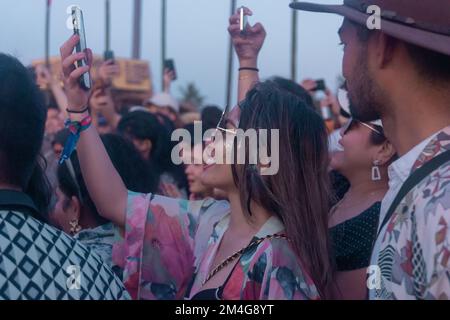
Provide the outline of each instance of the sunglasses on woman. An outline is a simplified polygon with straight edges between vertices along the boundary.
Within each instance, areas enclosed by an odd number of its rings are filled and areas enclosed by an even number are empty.
[[[226,126],[229,121],[228,117],[230,112],[230,107],[228,106],[226,106],[219,121],[217,126],[216,127],[216,131],[219,131],[223,133],[229,133],[235,135],[237,130],[233,129],[226,128]]]
[[[363,125],[364,126],[374,132],[380,135],[384,136],[384,134],[375,127],[369,124],[358,120],[354,118],[350,118],[350,119],[344,127],[343,133],[346,134],[357,124]]]

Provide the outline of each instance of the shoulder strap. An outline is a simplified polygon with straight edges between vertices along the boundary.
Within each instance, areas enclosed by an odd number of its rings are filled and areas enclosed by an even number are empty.
[[[450,150],[435,157],[411,174],[402,186],[391,205],[379,229],[377,238],[379,236],[383,228],[389,221],[391,217],[401,202],[407,194],[430,174],[444,164],[450,161]]]

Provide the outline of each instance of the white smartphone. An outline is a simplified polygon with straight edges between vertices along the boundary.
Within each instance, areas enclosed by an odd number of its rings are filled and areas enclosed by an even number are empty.
[[[245,34],[248,24],[248,18],[245,14],[244,7],[242,7],[239,9],[240,15],[240,30],[241,34]]]
[[[76,51],[77,53],[81,52],[85,52],[87,47],[86,40],[86,36],[84,24],[83,13],[81,9],[76,6],[72,6],[72,12],[73,30],[75,34],[80,36],[80,40],[76,47]],[[92,86],[91,79],[89,72],[82,74],[80,81],[81,87],[85,90],[90,90]],[[76,67],[78,68],[82,67],[87,66],[87,59],[81,59],[76,62]]]

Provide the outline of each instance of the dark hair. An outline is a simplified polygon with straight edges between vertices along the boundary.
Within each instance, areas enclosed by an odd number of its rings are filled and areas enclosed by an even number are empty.
[[[118,125],[117,130],[122,134],[128,135],[133,138],[142,140],[147,139],[152,140],[153,148],[152,152],[154,152],[160,148],[162,143],[160,135],[161,128],[162,126],[155,115],[145,111],[135,111],[128,113],[122,117]]]
[[[422,75],[428,80],[438,84],[442,86],[442,83],[438,82],[450,82],[450,56],[419,47],[411,44],[405,43],[407,50],[415,65],[418,72]],[[447,87],[448,90],[448,84]]]
[[[47,222],[47,218],[50,211],[52,194],[53,189],[49,180],[46,174],[47,163],[45,159],[42,155],[39,155],[37,163],[30,178],[28,185],[24,190],[25,193],[30,196],[34,203],[40,214],[39,216],[35,217],[39,220]]]
[[[350,187],[350,183],[347,178],[335,170],[331,170],[329,174],[330,177],[332,194],[331,203],[330,207],[332,207],[339,203],[343,198],[348,191]]]
[[[159,122],[167,131],[170,134],[175,130],[177,129],[177,124],[170,119],[167,115],[161,113],[158,113],[154,114],[157,118]]]
[[[134,145],[119,135],[115,134],[104,134],[101,138],[109,156],[111,159],[114,166],[122,178],[127,189],[135,192],[144,193],[153,193],[157,191],[158,185],[158,177],[154,174],[154,170],[146,163],[134,146]]]
[[[41,93],[30,75],[29,71],[15,58],[0,53],[0,181],[4,183],[19,187],[32,198],[41,214],[45,216],[49,208],[51,191],[50,185],[44,173],[45,161],[41,161],[39,155],[43,141],[46,117],[46,111]]]
[[[139,153],[132,144],[119,135],[108,134],[101,137],[103,143],[114,166],[123,180],[125,185],[129,190],[142,193],[152,193],[157,190],[158,182],[149,167],[141,157]],[[75,151],[70,158],[70,162],[66,162],[58,167],[57,173],[59,188],[64,194],[69,199],[74,196],[79,200],[81,204],[93,214],[96,220],[99,225],[107,223],[107,220],[100,216],[93,201],[90,196],[83,178],[78,158]],[[70,163],[74,172],[71,173]]]
[[[384,133],[384,130],[382,126],[374,125],[371,126],[375,127],[381,134],[371,131],[370,137],[369,139],[370,143],[377,146],[381,145],[387,141],[388,140]],[[389,165],[399,158],[397,153],[395,153],[392,157],[387,163],[387,165]]]
[[[118,130],[121,133],[137,139],[149,139],[152,143],[152,149],[149,162],[150,165],[159,176],[164,173],[170,173],[177,182],[178,187],[187,189],[187,180],[185,176],[183,167],[173,163],[171,159],[171,152],[175,144],[171,141],[169,129],[159,122],[157,116],[145,111],[134,111],[124,116],[119,123]]]
[[[211,105],[209,106],[205,106],[202,111],[201,114],[201,118],[203,130],[203,134],[206,131],[210,129],[215,129],[217,125],[221,118],[223,112],[220,108],[216,106]]]
[[[278,129],[280,140],[279,146],[280,166],[277,174],[270,176],[262,176],[249,164],[232,166],[233,177],[240,192],[242,205],[247,214],[251,217],[250,199],[278,217],[283,221],[288,236],[296,252],[307,267],[321,296],[327,298],[332,278],[332,266],[328,236],[328,216],[330,200],[330,188],[328,172],[328,144],[326,128],[320,116],[306,105],[302,99],[281,89],[273,81],[267,81],[257,85],[248,93],[246,98],[241,104],[240,129],[246,130],[250,128]],[[268,147],[270,153],[272,148],[269,142]]]
[[[274,82],[279,88],[288,92],[298,97],[304,101],[305,105],[315,110],[315,108],[313,100],[311,96],[302,86],[291,80],[277,76],[273,77],[269,79]]]
[[[417,72],[421,74],[428,81],[430,81],[442,86],[441,82],[450,82],[450,56],[421,47],[416,45],[399,40],[393,37],[389,36],[392,39],[403,43],[416,68]],[[359,40],[364,43],[368,41],[374,32],[365,26],[349,21],[354,25],[357,30],[357,35]]]

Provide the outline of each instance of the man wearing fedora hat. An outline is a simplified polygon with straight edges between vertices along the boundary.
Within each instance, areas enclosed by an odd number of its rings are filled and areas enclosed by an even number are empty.
[[[381,118],[386,135],[398,151],[399,159],[389,167],[390,188],[382,204],[378,236],[374,246],[367,284],[370,290],[370,299],[450,299],[450,0],[344,0],[343,5],[323,5],[301,2],[292,3],[291,7],[298,10],[333,13],[343,16],[345,21],[338,32],[344,47],[343,70],[352,106],[352,114],[361,121],[371,121]],[[372,23],[374,18],[380,23]]]

